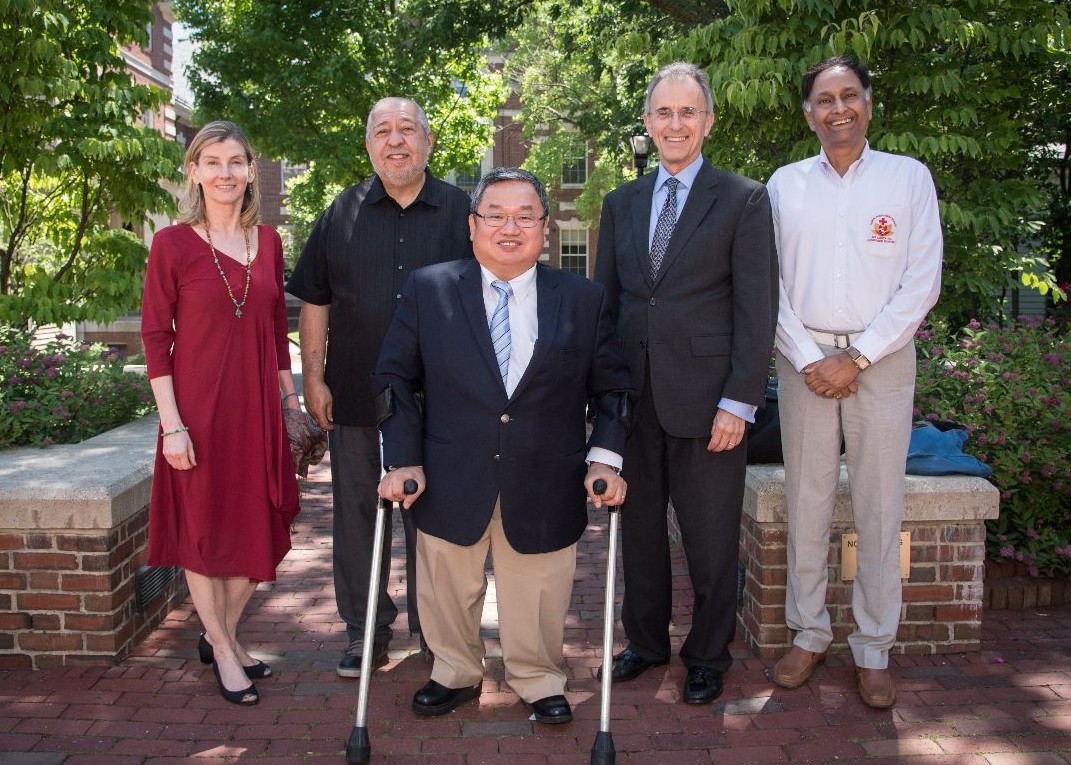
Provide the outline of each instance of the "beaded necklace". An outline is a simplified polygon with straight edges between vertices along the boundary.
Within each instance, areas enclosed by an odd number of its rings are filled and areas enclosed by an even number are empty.
[[[249,292],[251,273],[251,251],[248,231],[243,228],[243,233],[246,251],[245,274],[245,283],[242,301],[240,303],[236,300],[230,284],[223,270],[215,248],[212,241],[210,230],[206,224],[205,229],[207,239],[213,259],[220,275],[224,282],[231,301],[235,307],[235,316],[239,318],[243,315],[242,309],[246,303]]]

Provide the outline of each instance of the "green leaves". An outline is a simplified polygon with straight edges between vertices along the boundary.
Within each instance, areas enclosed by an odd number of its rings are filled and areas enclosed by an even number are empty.
[[[705,66],[711,78],[719,117],[705,150],[713,163],[765,180],[777,166],[817,152],[819,145],[800,114],[799,80],[807,67],[829,56],[852,51],[868,63],[874,76],[874,117],[868,134],[872,147],[917,157],[931,168],[941,201],[945,231],[945,287],[937,311],[959,322],[999,315],[1001,290],[1018,281],[1026,250],[1044,221],[1049,179],[1034,159],[1043,146],[1063,140],[1057,135],[1041,136],[1028,129],[1043,115],[1060,115],[1067,126],[1069,86],[1061,94],[1040,87],[1066,58],[1067,5],[1039,0],[953,0],[949,2],[809,2],[802,0],[741,0],[733,4],[734,14],[692,32],[661,50],[660,59],[682,58]],[[1050,264],[1030,269],[1032,284],[1055,286]]]
[[[916,391],[916,416],[927,419],[951,420],[966,426],[971,435],[966,450],[993,467],[993,481],[1001,491],[1000,519],[988,523],[988,555],[992,560],[1010,559],[1026,564],[1033,576],[1071,573],[1069,533],[1071,526],[1071,370],[1071,344],[1051,321],[1016,321],[1001,327],[973,322],[952,337],[943,326],[922,329],[916,336],[919,355]]]
[[[190,78],[202,119],[231,118],[246,129],[260,153],[298,163],[313,163],[324,184],[347,185],[372,172],[364,147],[365,118],[374,102],[392,94],[416,99],[426,110],[437,140],[430,164],[438,174],[476,164],[491,141],[494,114],[505,93],[501,76],[487,72],[483,55],[492,35],[502,34],[524,4],[518,0],[401,0],[389,4],[368,0],[334,4],[311,0],[269,0],[233,3],[216,0],[178,0],[174,7],[199,44]]]
[[[0,0],[0,70],[6,73],[0,97],[0,320],[16,325],[88,319],[107,320],[138,306],[146,247],[127,232],[111,232],[114,216],[139,226],[148,214],[169,211],[173,201],[160,184],[161,180],[177,181],[181,155],[178,145],[140,124],[142,113],[158,110],[167,99],[163,90],[133,83],[119,49],[121,43],[144,39],[146,25],[151,19],[148,4],[131,0],[92,0],[76,3],[47,0],[32,3]]]

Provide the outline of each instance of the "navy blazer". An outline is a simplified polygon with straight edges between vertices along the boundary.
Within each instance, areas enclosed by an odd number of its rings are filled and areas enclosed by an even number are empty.
[[[423,465],[428,487],[410,510],[419,530],[462,546],[475,543],[486,530],[499,495],[504,532],[512,547],[523,554],[559,550],[578,541],[586,526],[585,458],[589,444],[623,454],[627,432],[619,407],[620,398],[634,395],[628,370],[615,340],[604,288],[586,279],[543,265],[536,265],[538,336],[531,361],[512,396],[507,398],[491,342],[482,290],[481,269],[474,259],[429,266],[415,271],[405,286],[373,376],[373,395],[392,389],[393,414],[382,422],[385,465],[397,466]],[[590,397],[598,407],[589,441],[585,415]]]
[[[662,427],[677,438],[710,438],[712,420],[722,397],[757,406],[763,406],[778,307],[778,270],[770,202],[764,185],[714,167],[704,161],[671,236],[657,280],[651,277],[649,262],[649,225],[656,173],[651,173],[610,192],[603,203],[596,263],[596,280],[607,287],[619,337],[637,388],[642,389],[649,365],[651,393]]]

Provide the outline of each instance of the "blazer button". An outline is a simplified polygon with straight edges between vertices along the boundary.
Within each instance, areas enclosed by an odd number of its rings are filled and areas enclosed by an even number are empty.
[[[648,343],[647,339],[644,339],[640,341],[640,347],[646,349],[648,345]]]
[[[509,423],[511,419],[509,415],[508,414],[504,414],[500,417],[500,421],[505,424],[505,423]]]
[[[649,301],[649,305],[653,306],[657,305],[657,299],[653,297],[651,297]]]
[[[492,459],[497,462],[501,459],[499,454],[495,454]]]

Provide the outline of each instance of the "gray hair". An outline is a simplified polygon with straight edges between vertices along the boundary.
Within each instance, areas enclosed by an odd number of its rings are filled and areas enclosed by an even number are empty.
[[[477,212],[484,193],[489,186],[506,181],[519,181],[528,183],[533,186],[538,195],[543,208],[543,217],[549,216],[549,199],[544,186],[535,175],[524,169],[512,167],[498,167],[490,170],[480,178],[472,194],[470,209],[471,214]]]
[[[684,62],[675,62],[664,67],[655,74],[647,87],[644,103],[644,114],[649,113],[652,94],[658,84],[664,80],[677,81],[691,79],[699,85],[704,95],[708,111],[714,112],[712,92],[709,79],[705,71],[696,65]]]
[[[366,139],[371,136],[372,118],[377,109],[390,103],[398,105],[410,105],[414,108],[417,120],[426,135],[431,135],[430,125],[426,113],[420,105],[412,99],[392,96],[383,98],[376,102],[370,110],[366,122]]]

